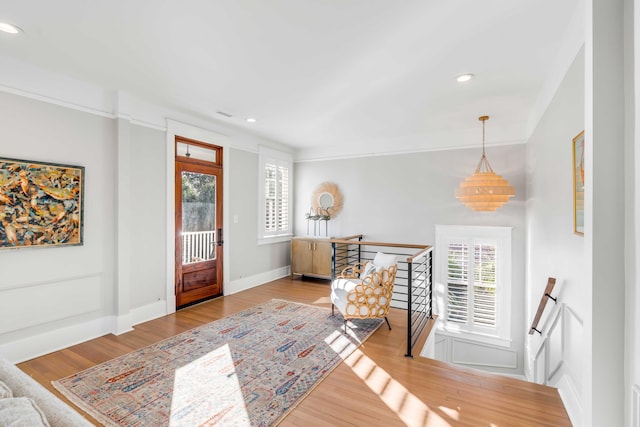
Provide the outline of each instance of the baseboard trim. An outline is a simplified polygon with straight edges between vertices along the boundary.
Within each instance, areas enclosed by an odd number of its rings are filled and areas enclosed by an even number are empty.
[[[571,421],[574,426],[581,426],[583,421],[582,418],[583,410],[580,397],[573,382],[570,377],[570,376],[565,373],[555,384],[556,387]]]
[[[151,304],[131,310],[128,314],[120,316],[106,316],[89,321],[69,326],[5,343],[0,345],[0,353],[7,359],[14,363],[18,363],[28,360],[84,342],[111,333],[118,335],[133,330],[133,326],[166,315],[166,301],[162,300]]]
[[[119,316],[115,316],[115,323],[113,331],[110,331],[115,335],[120,335],[124,333],[129,332],[133,330],[133,325],[132,316],[130,312]]]
[[[167,310],[167,300],[160,300],[153,303],[140,307],[131,310],[131,320],[133,326],[162,317],[168,314],[166,310]]]
[[[118,335],[133,330],[134,325],[146,322],[166,315],[167,301],[161,300],[144,306],[133,309],[128,313],[120,316],[111,315],[102,317],[85,322],[68,326],[47,332],[0,344],[0,354],[13,363],[18,363],[28,360],[81,343],[111,333]],[[276,269],[230,282],[225,288],[225,295],[229,295],[249,289],[269,282],[290,275],[290,266]]]
[[[491,372],[493,373],[497,375],[498,375],[511,378],[516,379],[523,381],[531,382],[532,381],[528,381],[526,375],[522,374],[516,374],[497,372]]]
[[[115,316],[105,316],[90,321],[65,327],[13,341],[4,344],[0,344],[0,352],[5,358],[14,363],[19,363],[28,360],[84,342],[110,333],[114,330],[117,320]]]
[[[255,275],[233,280],[224,288],[224,296],[237,293],[287,276],[290,276],[290,266],[286,266],[280,268],[261,273]]]
[[[635,384],[632,388],[632,415],[631,426],[640,426],[640,385]]]

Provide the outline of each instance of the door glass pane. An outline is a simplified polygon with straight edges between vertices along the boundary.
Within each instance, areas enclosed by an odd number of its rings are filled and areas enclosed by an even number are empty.
[[[215,205],[216,195],[216,177],[211,175],[184,171],[182,176],[182,265],[216,259],[216,209]]]
[[[217,152],[214,150],[202,147],[195,145],[191,145],[181,142],[177,142],[176,153],[179,156],[195,159],[205,160],[213,163],[217,163]]]

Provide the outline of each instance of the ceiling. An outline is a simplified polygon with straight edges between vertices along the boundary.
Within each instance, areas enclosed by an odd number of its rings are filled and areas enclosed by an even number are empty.
[[[68,0],[0,0],[0,21],[9,21],[25,31],[17,36],[0,35],[0,55],[111,90],[120,90],[159,106],[202,119],[221,121],[295,148],[299,158],[317,158],[472,146],[481,143],[480,115],[491,115],[487,128],[487,144],[522,143],[531,134],[531,120],[548,84],[577,51],[566,53],[569,24],[577,19],[579,0],[188,0],[116,0],[104,1]],[[477,76],[467,83],[456,83],[455,76],[470,72]],[[245,121],[249,116],[258,119],[254,124]]]

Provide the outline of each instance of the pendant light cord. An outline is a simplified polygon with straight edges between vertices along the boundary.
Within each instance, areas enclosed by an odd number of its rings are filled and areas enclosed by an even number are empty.
[[[482,156],[485,157],[485,121],[487,120],[482,120],[483,132],[482,143]]]
[[[485,153],[485,123],[489,118],[489,116],[482,116],[478,118],[482,122],[483,126],[482,139],[482,155],[477,167],[475,173],[487,172],[494,173],[489,163]]]

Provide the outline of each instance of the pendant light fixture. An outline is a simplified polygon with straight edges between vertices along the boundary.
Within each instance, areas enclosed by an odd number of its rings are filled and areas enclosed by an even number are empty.
[[[495,173],[491,167],[485,154],[485,123],[489,116],[482,116],[478,118],[483,124],[482,156],[474,173],[461,183],[455,194],[466,206],[476,211],[494,211],[509,201],[509,198],[515,196],[515,189],[509,185],[509,182]]]

